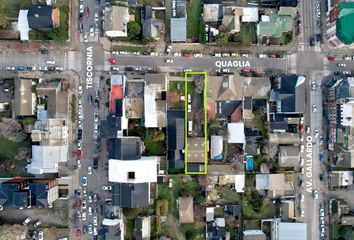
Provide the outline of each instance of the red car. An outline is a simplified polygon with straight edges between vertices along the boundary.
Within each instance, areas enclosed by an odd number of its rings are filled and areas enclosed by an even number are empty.
[[[77,158],[80,159],[82,154],[81,150],[78,150],[76,154]]]
[[[89,14],[89,8],[87,7],[85,7],[84,11],[84,15],[85,17],[89,17],[90,12]]]
[[[76,233],[76,237],[79,238],[81,238],[81,230],[79,229],[77,229]]]
[[[76,204],[78,208],[81,208],[82,201],[80,200],[82,199],[77,199]]]
[[[247,72],[245,73],[251,72],[251,69],[247,68],[243,68],[242,71],[243,72]]]
[[[112,64],[116,64],[119,62],[117,60],[113,58],[109,58],[108,61]]]
[[[336,59],[336,57],[334,56],[328,56],[328,60],[333,61],[337,60]]]
[[[304,131],[304,124],[300,124],[299,126],[299,130],[302,134]]]

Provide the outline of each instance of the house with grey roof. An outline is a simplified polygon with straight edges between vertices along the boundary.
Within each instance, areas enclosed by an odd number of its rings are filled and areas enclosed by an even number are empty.
[[[172,16],[170,22],[170,36],[171,42],[185,42],[187,38],[187,19],[186,8],[186,4],[185,0],[172,0]]]
[[[168,110],[167,113],[167,157],[169,168],[184,169],[184,143],[185,145],[184,138],[184,110]]]
[[[141,8],[142,29],[143,37],[146,38],[152,38],[156,40],[158,40],[163,37],[165,30],[164,20],[154,18],[153,9],[151,6],[146,6],[146,5]]]
[[[246,240],[266,240],[266,236],[264,232],[261,230],[247,230],[243,231],[243,239]]]
[[[119,206],[125,208],[138,208],[148,206],[151,202],[151,184],[155,184],[157,181],[157,177],[159,170],[158,157],[154,156],[142,156],[142,143],[140,137],[120,137],[109,139],[109,167],[108,176],[109,180],[112,184],[112,205]]]
[[[272,228],[271,235],[271,239],[274,240],[307,240],[307,224],[305,223],[291,222],[283,222],[282,223],[280,219],[273,219],[275,220],[271,220],[271,230]]]

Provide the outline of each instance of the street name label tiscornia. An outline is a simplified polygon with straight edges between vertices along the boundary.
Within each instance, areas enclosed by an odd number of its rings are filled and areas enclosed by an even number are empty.
[[[88,47],[87,49],[86,64],[86,89],[92,88],[93,76],[92,69],[93,71],[93,66],[92,62],[93,56],[93,52],[92,47]]]
[[[215,66],[220,68],[223,67],[223,68],[228,67],[250,67],[250,65],[249,61],[241,60],[233,60],[235,61],[227,60],[219,60],[215,62]]]

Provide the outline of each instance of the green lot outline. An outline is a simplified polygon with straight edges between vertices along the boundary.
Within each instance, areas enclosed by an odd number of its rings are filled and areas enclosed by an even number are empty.
[[[208,151],[208,147],[207,142],[208,144],[207,127],[207,72],[186,72],[185,75],[185,83],[184,81],[185,87],[185,115],[184,119],[185,129],[184,133],[185,139],[185,151],[184,156],[185,170],[185,174],[207,174]],[[204,119],[205,122],[204,127],[204,171],[202,172],[188,172],[188,139],[188,118],[187,120],[188,114],[188,103],[187,99],[188,91],[188,76],[190,76],[191,75],[204,75],[204,82],[203,97]]]

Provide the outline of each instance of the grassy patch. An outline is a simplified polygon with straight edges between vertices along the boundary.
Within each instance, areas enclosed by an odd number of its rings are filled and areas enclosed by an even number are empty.
[[[21,145],[21,143],[18,143],[14,142],[2,137],[0,137],[0,156],[4,157],[10,160],[13,160],[16,155],[18,150]]]
[[[216,207],[215,209],[214,207],[214,214],[215,218],[223,218],[224,216],[224,209],[220,207]]]
[[[136,52],[140,52],[149,51],[150,49],[149,47],[145,47],[131,46],[116,46],[112,47],[112,50],[115,51],[121,51]]]
[[[339,228],[340,230],[341,225],[339,224],[333,224],[332,227],[332,235],[331,239],[336,240],[340,239]]]
[[[247,219],[245,220],[244,221],[244,229],[247,230],[260,229],[260,220],[258,219]]]
[[[4,11],[8,17],[13,18],[17,18],[19,13],[19,10],[22,9],[28,9],[32,4],[32,0],[0,0],[0,5],[3,6],[4,10]]]
[[[257,42],[256,27],[254,23],[242,23],[240,33],[235,34],[232,38],[232,41],[242,45],[245,45],[256,44]]]
[[[165,11],[163,10],[155,10],[155,17],[156,19],[165,20]]]
[[[258,111],[255,111],[254,114],[254,118],[253,123],[255,128],[262,132],[263,137],[267,138],[268,132],[266,125],[266,114]]]
[[[205,238],[205,229],[204,227],[198,228],[194,227],[196,226],[192,224],[181,224],[181,232],[185,234],[185,239],[202,240],[206,239]]]
[[[278,38],[270,38],[269,40],[269,44],[272,45],[285,45],[291,42],[292,38],[292,32],[286,32],[288,33],[284,33],[283,32],[282,37]]]
[[[187,8],[187,20],[188,18],[187,25],[187,37],[193,39],[198,38],[199,26],[199,22],[201,15],[202,8],[202,4],[201,0],[190,0],[190,1]]]
[[[263,159],[262,155],[256,155],[253,157],[253,161],[254,167],[253,171],[258,172],[260,171],[260,167],[263,161]]]
[[[134,233],[135,223],[135,219],[128,219],[126,220],[125,229],[125,237],[128,239],[134,239]]]

